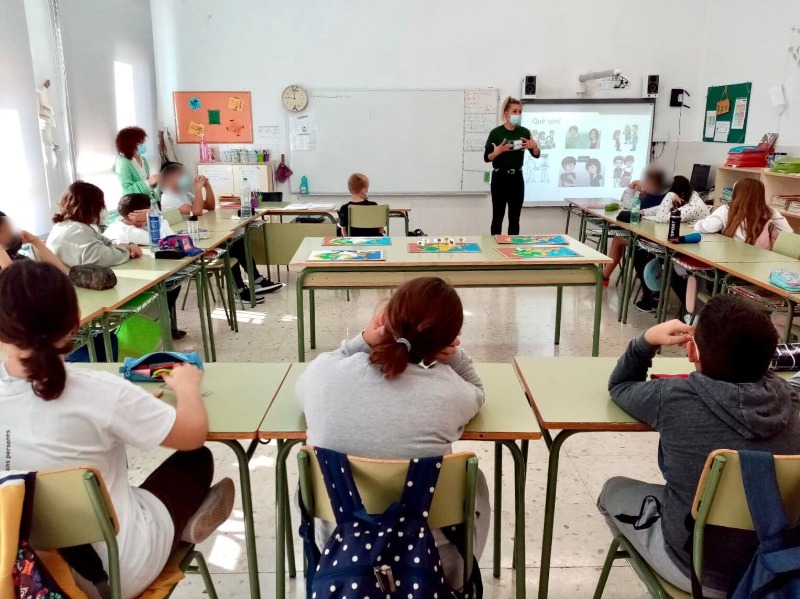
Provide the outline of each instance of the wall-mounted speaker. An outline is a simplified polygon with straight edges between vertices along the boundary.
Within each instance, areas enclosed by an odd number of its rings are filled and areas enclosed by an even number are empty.
[[[642,78],[642,98],[655,98],[658,96],[660,75],[648,75]]]
[[[537,77],[533,75],[526,75],[522,82],[522,86],[521,95],[522,99],[528,99],[536,97],[536,83]]]

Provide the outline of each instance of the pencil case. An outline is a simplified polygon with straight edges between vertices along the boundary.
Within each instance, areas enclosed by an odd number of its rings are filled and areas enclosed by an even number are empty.
[[[790,344],[778,344],[770,364],[770,370],[775,371],[795,371],[800,370],[800,343],[794,343]]]
[[[185,363],[194,365],[202,370],[203,366],[202,361],[197,352],[186,353],[161,351],[148,354],[138,358],[126,358],[120,370],[126,380],[133,382],[149,382],[160,379],[171,371],[176,364]]]
[[[775,269],[770,273],[769,282],[775,286],[788,291],[800,292],[800,273],[785,269]]]

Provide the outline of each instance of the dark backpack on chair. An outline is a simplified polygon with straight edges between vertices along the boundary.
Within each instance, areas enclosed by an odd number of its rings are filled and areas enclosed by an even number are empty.
[[[343,599],[347,597],[373,597],[425,599],[458,599],[481,596],[479,569],[474,567],[471,587],[476,589],[477,595],[469,590],[462,595],[447,586],[438,550],[427,520],[443,457],[411,460],[401,500],[381,514],[367,514],[353,478],[347,456],[330,450],[314,448],[336,519],[336,528],[321,552],[317,548],[309,516],[304,513],[300,533],[303,538],[307,560],[306,589],[308,599]]]

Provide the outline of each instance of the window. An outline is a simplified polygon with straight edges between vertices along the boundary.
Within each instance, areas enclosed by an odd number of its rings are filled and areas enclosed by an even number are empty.
[[[30,175],[25,155],[19,112],[15,110],[5,109],[0,109],[0,137],[3,141],[0,145],[0,181],[4,181],[4,191],[11,197],[23,197],[29,192],[30,184]]]
[[[136,116],[134,94],[133,68],[130,64],[114,61],[115,87],[117,128],[121,129],[128,126],[132,126],[136,125]]]

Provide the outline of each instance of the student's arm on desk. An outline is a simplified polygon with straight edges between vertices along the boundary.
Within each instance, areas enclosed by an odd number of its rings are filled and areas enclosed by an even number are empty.
[[[608,387],[612,400],[631,415],[649,424],[653,427],[657,426],[660,409],[663,380],[646,381],[648,371],[659,347],[646,342],[644,334],[630,342],[625,352],[618,362],[609,379]]]
[[[474,367],[473,361],[466,351],[458,347],[453,355],[441,362],[451,367],[469,386],[474,394],[469,403],[469,406],[472,413],[468,415],[469,419],[479,412],[485,401],[485,393],[483,384],[479,376]]]
[[[723,205],[716,209],[708,216],[699,221],[695,225],[695,230],[701,233],[709,234],[722,232],[726,225],[728,213],[728,205]]]
[[[161,445],[170,448],[182,451],[187,451],[199,448],[204,444],[208,434],[208,419],[202,396],[201,387],[203,372],[193,365],[181,364],[176,366],[170,374],[164,376],[164,381],[168,387],[174,391],[176,396],[176,415],[174,424]]]

